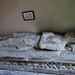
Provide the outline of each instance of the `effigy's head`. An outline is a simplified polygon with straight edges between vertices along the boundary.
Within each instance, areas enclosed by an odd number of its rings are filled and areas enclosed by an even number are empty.
[[[24,38],[25,43],[28,45],[32,46],[36,46],[40,38],[40,35],[34,34],[35,33],[31,34],[33,33],[27,33],[25,37]]]

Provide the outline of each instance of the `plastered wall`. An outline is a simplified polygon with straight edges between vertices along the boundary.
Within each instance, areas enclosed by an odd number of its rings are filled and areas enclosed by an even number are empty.
[[[75,0],[0,0],[0,35],[4,35],[9,34],[13,32],[30,32],[39,33],[43,31],[52,31],[58,33],[64,33],[72,31],[74,32],[75,30]],[[28,21],[24,21],[22,16],[22,12],[25,11],[31,11],[29,10],[33,10],[35,14],[35,20]]]

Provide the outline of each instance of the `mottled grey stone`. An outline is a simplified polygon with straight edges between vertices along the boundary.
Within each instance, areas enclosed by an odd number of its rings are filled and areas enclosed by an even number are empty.
[[[67,44],[66,49],[67,47],[67,50],[71,51],[75,51],[75,43],[71,43]]]
[[[27,33],[13,33],[13,35],[11,35],[15,38],[18,38],[26,36]]]
[[[3,37],[4,40],[0,41],[0,48],[12,48],[13,50],[13,48],[21,50],[24,50],[32,48],[33,46],[37,46],[37,44],[40,38],[40,35],[38,35],[31,33],[15,33],[11,36],[13,37],[9,37],[7,38],[7,36]],[[6,37],[7,39],[5,39]]]
[[[66,50],[65,47],[67,43],[67,40],[65,39],[66,38],[60,35],[55,34],[51,32],[43,32],[39,45],[41,49],[45,49],[54,50]]]
[[[0,70],[0,75],[56,75],[54,74],[47,74],[39,73],[27,72],[17,71],[5,70]]]

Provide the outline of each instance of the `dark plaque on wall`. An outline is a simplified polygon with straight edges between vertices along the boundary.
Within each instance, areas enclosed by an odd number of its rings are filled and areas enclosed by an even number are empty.
[[[24,21],[33,20],[35,19],[34,12],[35,11],[26,11],[22,12],[22,14]]]

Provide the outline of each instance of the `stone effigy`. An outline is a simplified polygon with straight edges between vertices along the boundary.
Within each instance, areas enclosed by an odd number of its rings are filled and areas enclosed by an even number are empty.
[[[10,35],[2,37],[0,37],[0,49],[2,49],[11,50],[11,49],[16,51],[16,49],[19,50],[30,50],[33,55],[31,55],[32,57],[35,56],[41,56],[43,57],[44,56],[44,57],[48,55],[48,57],[54,57],[55,58],[59,56],[59,57],[64,54],[68,52],[69,50],[69,52],[73,51],[74,53],[75,49],[75,35],[74,37],[75,34],[73,33],[69,33],[65,34],[65,36],[55,34],[52,32],[43,32],[42,35],[38,35],[33,33],[14,33]],[[51,52],[47,53],[47,51],[48,50]],[[44,55],[42,56],[42,55],[43,53]],[[38,48],[37,50],[35,49]]]
[[[64,36],[59,35],[55,34],[52,32],[43,32],[42,35],[38,35],[33,33],[14,33],[11,35],[6,36],[4,37],[0,37],[0,48],[9,48],[13,49],[26,50],[30,48],[37,47],[38,45],[40,49],[56,50],[55,51],[57,50],[58,51],[68,50],[72,51],[72,48],[74,50],[75,49],[74,45],[75,41],[75,38],[74,33],[68,33]]]
[[[75,51],[75,43],[69,43],[71,44],[67,44],[67,49],[70,51]]]

